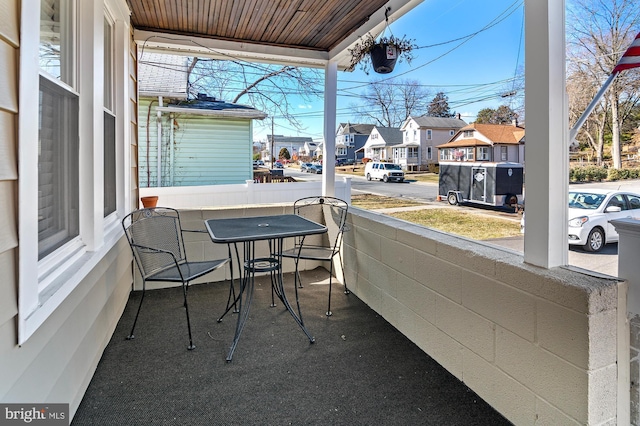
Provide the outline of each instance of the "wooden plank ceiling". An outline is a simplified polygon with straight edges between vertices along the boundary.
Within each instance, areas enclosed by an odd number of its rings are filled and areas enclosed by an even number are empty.
[[[135,29],[248,43],[313,50],[328,51],[345,39],[368,20],[373,13],[384,7],[388,0],[126,0],[132,12],[131,21]]]

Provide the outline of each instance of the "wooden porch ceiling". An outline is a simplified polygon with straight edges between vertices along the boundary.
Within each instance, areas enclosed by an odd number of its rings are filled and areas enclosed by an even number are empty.
[[[138,35],[135,39],[148,41],[155,35],[174,36],[183,44],[187,44],[186,39],[198,40],[197,44],[231,49],[234,45],[238,50],[260,52],[268,54],[325,60],[344,54],[345,49],[363,35],[370,31],[375,35],[382,30],[385,20],[385,9],[389,6],[389,23],[406,12],[423,0],[126,0],[132,13],[131,22]],[[169,48],[159,42],[157,36],[155,48]]]

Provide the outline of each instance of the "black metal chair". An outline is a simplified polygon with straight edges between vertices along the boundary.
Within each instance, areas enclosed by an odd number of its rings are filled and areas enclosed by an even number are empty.
[[[329,291],[327,316],[331,316],[331,297],[334,257],[338,256],[342,272],[344,288],[344,293],[349,294],[344,271],[344,266],[341,254],[341,247],[344,233],[347,229],[346,221],[348,210],[348,204],[343,200],[334,197],[322,196],[301,198],[294,203],[294,213],[316,222],[323,224],[327,227],[328,232],[324,234],[295,239],[294,247],[282,252],[283,257],[295,259],[295,285],[302,287],[299,271],[299,260],[307,260],[326,261],[330,262],[329,275]]]
[[[163,207],[140,209],[129,214],[121,221],[137,266],[141,274],[143,282],[140,303],[128,339],[134,339],[134,331],[142,305],[144,299],[147,281],[155,281],[181,283],[182,286],[189,338],[189,351],[195,348],[192,338],[187,298],[188,287],[190,282],[221,267],[231,260],[231,251],[228,258],[205,261],[188,262],[185,249],[183,233],[188,232],[207,232],[183,230],[181,226],[179,213],[175,209]],[[231,296],[234,287],[233,276],[233,267],[231,272],[230,300],[235,300],[235,295]]]

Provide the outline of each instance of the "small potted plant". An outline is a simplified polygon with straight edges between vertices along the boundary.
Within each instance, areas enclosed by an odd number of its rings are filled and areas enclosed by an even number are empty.
[[[383,74],[392,72],[395,66],[396,62],[406,61],[410,64],[414,57],[413,50],[417,47],[412,39],[407,39],[404,35],[401,39],[393,36],[383,36],[377,40],[368,32],[363,40],[355,44],[353,48],[348,50],[352,57],[348,71],[353,71],[356,65],[360,65],[361,69],[367,74],[370,66],[375,72]]]

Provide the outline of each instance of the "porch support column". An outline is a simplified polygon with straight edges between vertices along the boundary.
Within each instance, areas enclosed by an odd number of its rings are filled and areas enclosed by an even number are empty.
[[[322,194],[326,196],[335,196],[335,146],[337,91],[337,61],[329,61],[325,68],[324,108],[324,132],[323,155]]]
[[[526,60],[525,77],[526,97],[525,101],[526,125],[525,159],[526,163],[525,196],[526,226],[524,240],[524,260],[528,263],[547,268],[568,264],[568,236],[567,214],[568,172],[568,113],[565,83],[565,0],[525,0],[525,50]]]

